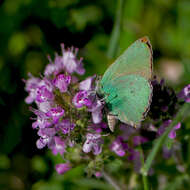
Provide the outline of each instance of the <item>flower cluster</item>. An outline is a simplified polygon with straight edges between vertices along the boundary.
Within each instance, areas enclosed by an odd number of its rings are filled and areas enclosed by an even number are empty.
[[[77,59],[77,49],[72,48],[66,50],[62,44],[62,55],[56,54],[54,61],[49,57],[49,63],[46,67],[43,75],[40,79],[29,74],[29,79],[25,81],[25,90],[29,93],[24,102],[28,104],[35,103],[35,108],[30,106],[30,110],[37,116],[33,120],[32,127],[36,130],[39,137],[36,143],[37,148],[41,149],[47,146],[51,150],[54,155],[60,154],[65,158],[73,152],[68,149],[78,149],[80,159],[89,163],[89,167],[93,172],[95,176],[100,177],[103,164],[100,160],[108,156],[107,154],[113,155],[113,153],[122,159],[126,158],[134,163],[135,171],[139,172],[141,164],[140,155],[138,147],[153,140],[163,134],[165,130],[170,124],[179,106],[178,99],[183,101],[190,102],[190,88],[188,84],[177,96],[173,90],[164,86],[164,81],[158,82],[155,78],[152,82],[153,88],[153,98],[148,117],[150,118],[148,123],[144,122],[140,128],[136,129],[119,121],[113,134],[107,126],[105,103],[99,99],[96,92],[96,88],[98,81],[95,75],[87,78],[80,83],[78,75],[83,75],[85,72],[83,65],[82,59]],[[71,169],[76,164],[72,158],[69,162],[68,160],[63,163],[57,164],[55,168],[58,173],[62,174]],[[172,130],[168,137],[173,140],[176,136],[176,131],[182,126],[179,122]],[[89,161],[93,159],[93,164]]]
[[[50,62],[46,67],[42,78],[35,77],[29,74],[29,79],[25,81],[26,85],[25,90],[29,93],[25,100],[27,104],[35,103],[37,107],[35,108],[30,108],[32,112],[36,115],[35,121],[33,122],[32,127],[38,131],[37,133],[39,137],[36,144],[39,149],[43,148],[47,145],[54,155],[60,153],[62,156],[65,152],[67,147],[74,147],[77,134],[80,137],[80,131],[83,130],[86,135],[83,140],[83,146],[82,150],[87,153],[91,151],[95,154],[101,153],[101,146],[103,142],[101,138],[101,134],[96,132],[96,130],[87,131],[87,129],[80,129],[78,123],[81,119],[83,124],[86,116],[88,119],[90,113],[93,119],[89,119],[85,124],[88,126],[101,123],[102,119],[102,108],[103,106],[101,102],[97,97],[95,91],[95,84],[96,76],[90,77],[78,84],[78,79],[77,74],[82,76],[85,72],[83,66],[82,59],[78,60],[77,57],[77,49],[70,49],[66,50],[62,44],[62,56],[56,54],[53,62],[48,56]],[[69,169],[72,165],[66,166],[66,164],[60,164],[55,167],[59,174]],[[62,170],[64,166],[66,169]],[[100,124],[100,129],[102,124]]]

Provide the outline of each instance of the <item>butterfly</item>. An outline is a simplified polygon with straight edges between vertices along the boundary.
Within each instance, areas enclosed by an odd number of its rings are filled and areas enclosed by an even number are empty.
[[[145,118],[150,106],[152,98],[152,86],[150,81],[152,77],[153,68],[152,61],[153,63],[152,48],[148,37],[143,37],[134,42],[127,50],[125,50],[123,54],[117,58],[115,62],[107,69],[99,83],[98,92],[103,98],[109,113],[108,114],[108,125],[113,132],[115,123],[114,118],[118,119],[122,122],[135,127],[140,125],[141,121]]]

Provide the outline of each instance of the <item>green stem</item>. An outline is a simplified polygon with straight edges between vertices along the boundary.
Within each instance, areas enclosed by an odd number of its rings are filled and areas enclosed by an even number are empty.
[[[116,190],[122,190],[122,189],[118,184],[107,172],[103,171],[102,170],[102,174],[105,180],[111,185],[112,185],[112,187]]]
[[[152,150],[148,156],[146,161],[144,165],[141,169],[141,172],[143,176],[147,176],[149,170],[151,166],[152,162],[155,158],[155,157],[159,150],[161,148],[168,136],[168,135],[172,129],[177,123],[182,121],[185,117],[185,116],[188,112],[189,109],[190,111],[190,104],[187,103],[186,105],[185,103],[178,113],[174,119],[161,137],[156,140],[154,146]]]
[[[144,190],[149,190],[148,183],[147,175],[142,174],[143,182]],[[144,159],[143,150],[141,146],[140,151],[140,156],[142,167],[144,167]]]
[[[148,186],[148,181],[147,176],[143,175],[141,176],[143,176],[143,180],[144,190],[148,190],[149,189]]]
[[[120,36],[122,15],[124,5],[124,1],[126,0],[118,0],[118,2],[116,16],[113,29],[112,31],[110,40],[108,49],[107,54],[108,57],[110,58],[114,58],[117,52],[118,47],[119,43],[119,38]]]

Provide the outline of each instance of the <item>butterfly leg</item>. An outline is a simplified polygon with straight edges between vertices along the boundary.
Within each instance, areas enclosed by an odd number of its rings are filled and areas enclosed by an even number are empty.
[[[101,104],[102,103],[105,103],[105,101],[107,97],[106,95],[105,97],[100,99]]]
[[[106,99],[109,97],[109,94],[106,94],[104,97],[100,98],[99,99],[102,104],[104,104]]]

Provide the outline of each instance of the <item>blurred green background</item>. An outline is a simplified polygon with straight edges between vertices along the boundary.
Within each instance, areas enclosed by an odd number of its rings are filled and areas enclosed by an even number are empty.
[[[60,157],[53,157],[49,151],[45,150],[37,150],[35,143],[37,139],[36,131],[32,130],[31,125],[32,121],[28,119],[33,115],[28,111],[28,107],[24,102],[24,98],[28,95],[24,91],[24,84],[22,79],[27,78],[27,73],[30,72],[36,76],[40,76],[47,62],[47,56],[49,53],[52,57],[57,50],[60,54],[60,43],[64,43],[66,47],[74,46],[80,48],[79,55],[84,57],[84,65],[87,70],[86,75],[103,74],[109,64],[113,61],[106,56],[110,38],[115,18],[117,4],[116,0],[32,0],[0,0],[0,109],[1,113],[0,132],[0,189],[5,190],[60,190],[67,189],[71,190],[76,188],[84,190],[91,189],[112,189],[109,185],[101,179],[99,181],[95,178],[87,179],[83,170],[84,166],[78,166],[67,173],[63,176],[58,176],[54,170],[54,165],[60,161]],[[186,84],[190,83],[190,0],[126,0],[123,9],[122,25],[117,56],[133,42],[140,37],[145,35],[149,36],[153,47],[154,55],[154,63],[155,73],[160,77],[166,78],[167,83],[174,87],[178,91]],[[178,186],[172,189],[186,189],[179,177],[175,180]],[[162,189],[162,184],[158,185],[160,178],[154,178],[157,184],[154,189]],[[166,185],[166,190],[171,184],[172,180],[169,176]],[[115,171],[119,172],[119,166],[116,162]],[[169,168],[165,169],[169,172]]]

